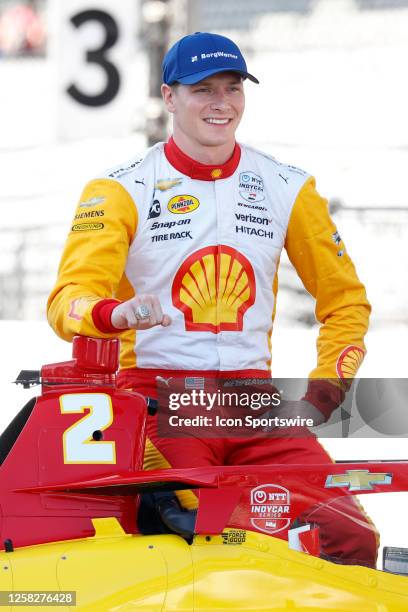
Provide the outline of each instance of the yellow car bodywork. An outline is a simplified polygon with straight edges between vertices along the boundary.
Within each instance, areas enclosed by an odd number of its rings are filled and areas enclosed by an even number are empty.
[[[126,534],[115,518],[93,519],[95,537],[19,548],[12,552],[0,552],[0,591],[76,591],[76,607],[59,606],[59,609],[73,610],[125,612],[132,610],[155,612],[175,611],[179,612],[237,610],[249,612],[290,610],[295,611],[401,612],[408,610],[408,578],[360,567],[338,565],[289,549],[286,541],[249,531],[225,530],[221,536],[195,536],[191,544],[175,534],[146,536]],[[19,605],[18,610],[32,611],[32,607]],[[48,606],[36,606],[36,609],[50,610]]]

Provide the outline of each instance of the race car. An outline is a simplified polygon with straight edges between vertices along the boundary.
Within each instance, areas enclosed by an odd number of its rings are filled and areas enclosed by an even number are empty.
[[[408,549],[385,547],[383,571],[322,558],[318,526],[298,519],[312,506],[331,503],[346,496],[408,490],[408,462],[346,462],[323,465],[219,466],[142,471],[147,413],[157,410],[155,402],[115,386],[119,340],[76,337],[73,343],[73,360],[44,366],[39,372],[22,371],[16,381],[28,387],[41,382],[42,394],[28,402],[0,437],[0,605],[10,609],[47,608],[53,606],[99,611],[143,610],[148,612],[245,610],[250,612],[287,610],[310,611],[406,611],[408,607]],[[197,511],[183,511],[172,492],[184,489],[194,490],[199,500]]]

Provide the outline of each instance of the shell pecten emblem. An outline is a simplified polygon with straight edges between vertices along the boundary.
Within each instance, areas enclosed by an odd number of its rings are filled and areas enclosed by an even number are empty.
[[[222,331],[241,331],[243,327],[243,318],[246,311],[254,304],[256,295],[256,285],[254,272],[251,264],[245,256],[234,248],[224,245],[216,245],[203,248],[193,253],[183,262],[175,276],[172,287],[172,304],[184,314],[186,331],[209,331],[213,333],[218,333]]]
[[[167,207],[170,212],[174,214],[184,214],[192,212],[198,208],[200,204],[199,200],[195,197],[191,195],[179,195],[170,199],[168,203]]]
[[[220,168],[216,168],[211,171],[211,176],[213,179],[217,179],[221,178],[223,174],[223,170]]]
[[[363,360],[365,355],[365,351],[361,348],[357,346],[352,345],[345,348],[342,352],[338,358],[336,366],[338,377],[343,380],[354,377]]]

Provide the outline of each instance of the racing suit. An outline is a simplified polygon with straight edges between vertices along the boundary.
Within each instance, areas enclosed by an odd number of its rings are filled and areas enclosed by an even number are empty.
[[[208,376],[266,378],[271,376],[271,340],[278,286],[278,269],[281,252],[284,247],[307,291],[316,298],[316,317],[321,324],[317,345],[318,363],[309,376],[309,386],[305,397],[328,417],[342,400],[349,381],[355,374],[365,354],[364,340],[370,309],[366,294],[334,224],[328,214],[327,202],[317,194],[314,178],[294,166],[286,165],[248,146],[236,144],[232,157],[222,166],[206,166],[191,159],[171,140],[148,149],[145,154],[110,170],[87,185],[81,196],[61,261],[57,282],[48,300],[48,320],[59,336],[70,341],[75,334],[108,338],[120,333],[121,351],[118,385],[154,396],[156,376],[204,374]],[[149,420],[146,469],[169,466],[186,467],[222,463],[323,462],[330,460],[315,438],[264,441],[242,447],[233,460],[230,442],[189,440],[189,453],[181,453],[176,441],[158,437],[154,418]],[[164,312],[170,315],[173,323],[164,330],[158,326],[144,331],[114,329],[109,316],[117,304],[139,294],[157,294]],[[370,541],[366,555],[371,561],[377,545]],[[191,498],[185,497],[184,504],[191,507]],[[333,551],[340,542],[331,542]]]

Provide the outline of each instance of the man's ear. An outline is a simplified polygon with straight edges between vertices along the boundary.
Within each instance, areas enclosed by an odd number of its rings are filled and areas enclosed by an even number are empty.
[[[173,99],[175,94],[175,89],[170,86],[166,84],[162,84],[161,89],[162,97],[168,112],[173,113],[175,112],[175,107]]]

